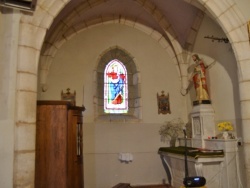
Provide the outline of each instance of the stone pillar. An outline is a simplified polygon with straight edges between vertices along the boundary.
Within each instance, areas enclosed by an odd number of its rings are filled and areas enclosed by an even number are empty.
[[[20,27],[18,47],[18,56],[17,69],[16,76],[17,74],[16,83],[17,81],[16,90],[16,105],[15,142],[14,170],[14,187],[34,187],[35,161],[35,147],[36,125],[36,112],[37,90],[37,71],[38,59],[40,52],[40,42],[44,37],[46,30],[29,23],[20,22]]]
[[[15,119],[16,97],[16,90],[15,92],[16,84],[17,59],[19,28],[20,14],[17,12],[10,9],[1,7],[0,20],[0,84],[0,96],[1,94],[0,102],[1,106],[0,113],[0,148],[1,152],[0,169],[0,187],[14,187],[13,184],[14,173],[13,171],[14,167],[13,163],[14,159],[15,131]]]
[[[250,97],[249,93],[250,89],[250,82],[248,77],[248,81],[241,82],[239,83],[240,93],[241,110],[242,124],[242,129],[243,145],[242,145],[244,152],[244,156],[240,156],[240,158],[244,160],[244,164],[245,172],[240,175],[244,176],[245,174],[246,178],[246,187],[250,187],[250,133]]]

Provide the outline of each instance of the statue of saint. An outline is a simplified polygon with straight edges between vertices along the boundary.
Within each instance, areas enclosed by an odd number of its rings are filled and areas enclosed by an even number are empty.
[[[194,86],[196,93],[196,100],[198,101],[209,100],[209,95],[207,86],[206,73],[206,69],[209,67],[204,64],[204,63],[199,57],[197,54],[193,54],[195,55],[192,55],[193,61],[195,62],[195,66],[192,74],[192,78],[193,80]]]

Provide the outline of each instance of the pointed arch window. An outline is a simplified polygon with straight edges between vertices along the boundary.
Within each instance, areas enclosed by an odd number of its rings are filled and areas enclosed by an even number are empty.
[[[141,121],[142,117],[142,113],[141,88],[141,84],[140,73],[134,61],[134,57],[125,50],[117,46],[109,48],[101,54],[97,65],[96,70],[94,70],[94,82],[93,82],[95,90],[94,89],[95,94],[93,98],[94,110],[95,121],[122,122],[134,122]],[[120,86],[115,89],[111,87],[116,84]],[[118,94],[117,98],[113,97]],[[120,82],[118,82],[118,78],[120,78]],[[115,80],[117,82],[110,82]]]
[[[116,59],[114,59],[107,64],[105,68],[104,75],[104,112],[107,113],[127,113],[128,111],[128,83],[127,72],[126,68],[123,63]]]

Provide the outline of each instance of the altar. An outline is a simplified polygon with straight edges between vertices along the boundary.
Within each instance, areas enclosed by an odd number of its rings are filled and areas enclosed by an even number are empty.
[[[191,147],[187,147],[188,152],[187,157],[188,170],[189,176],[202,176],[206,178],[206,187],[221,188],[223,178],[222,177],[223,173],[222,173],[224,157],[224,153],[223,150],[200,150],[196,148]],[[183,186],[183,180],[185,176],[185,147],[180,146],[178,147],[167,147],[159,148],[159,153],[161,157],[162,161],[164,167],[168,177],[168,181],[169,181],[171,185],[177,188]]]
[[[188,150],[187,154],[188,174],[190,176],[203,176],[206,180],[206,187],[210,188],[239,188],[241,184],[239,179],[238,160],[238,152],[237,139],[219,139],[215,138],[215,130],[214,111],[211,104],[199,104],[194,106],[190,115],[192,122],[192,137],[185,140],[184,138],[179,139],[179,147],[165,147],[159,148],[158,154],[159,153],[168,178],[169,183],[176,188],[183,186],[183,182],[185,175],[185,149],[184,145],[186,145]]]

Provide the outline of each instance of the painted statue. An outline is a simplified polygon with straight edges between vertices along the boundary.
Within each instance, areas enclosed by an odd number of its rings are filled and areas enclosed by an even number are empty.
[[[196,93],[196,100],[199,101],[205,100],[209,100],[209,95],[207,86],[206,73],[206,69],[209,67],[204,64],[204,63],[199,57],[197,54],[193,54],[195,55],[192,55],[193,60],[195,63],[194,71],[193,72],[192,77]]]

